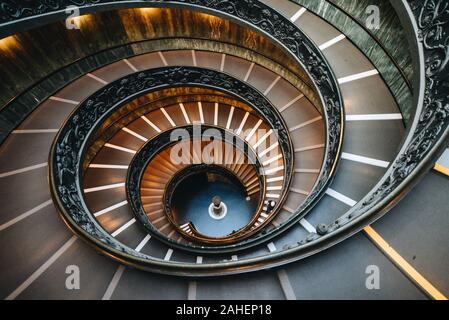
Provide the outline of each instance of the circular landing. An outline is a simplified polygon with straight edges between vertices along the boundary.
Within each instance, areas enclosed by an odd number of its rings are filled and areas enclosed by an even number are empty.
[[[244,185],[237,179],[228,174],[216,172],[198,172],[185,177],[182,181],[178,183],[173,192],[172,200],[173,216],[176,222],[180,225],[190,222],[195,226],[196,230],[205,235],[212,237],[224,237],[246,226],[251,220],[257,209],[258,201],[253,198],[248,202]],[[213,198],[218,196],[226,208],[226,214],[218,214],[219,218],[211,216],[209,211]]]

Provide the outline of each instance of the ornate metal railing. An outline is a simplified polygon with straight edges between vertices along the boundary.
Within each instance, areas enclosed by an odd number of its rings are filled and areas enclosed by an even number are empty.
[[[221,264],[202,266],[188,265],[172,265],[135,252],[122,245],[102,230],[100,226],[91,218],[79,192],[83,169],[78,165],[89,142],[87,138],[107,115],[111,108],[147,90],[152,86],[158,86],[158,80],[143,72],[138,75],[133,75],[119,83],[113,83],[84,102],[80,106],[57,136],[50,159],[51,182],[56,202],[68,219],[69,224],[77,231],[93,242],[99,247],[116,258],[139,267],[166,273],[199,274],[203,275],[241,271],[243,266],[256,265],[259,269],[282,263],[277,260],[279,254],[269,255],[265,257]],[[218,15],[237,21],[262,33],[289,53],[307,71],[320,95],[324,109],[324,116],[327,132],[325,160],[318,181],[306,202],[297,212],[306,213],[320,198],[335,172],[341,150],[344,115],[342,101],[337,82],[329,66],[318,48],[299,30],[288,20],[267,6],[255,0],[227,1],[210,0],[162,1],[151,0],[145,1],[119,1],[111,2],[100,0],[96,1],[81,1],[81,12],[85,13],[97,10],[135,6],[178,6],[184,8],[192,8]],[[50,6],[41,1],[21,3],[14,1],[3,1],[0,5],[0,20],[3,26],[3,31],[10,27],[35,22],[45,16],[46,21],[63,17],[63,9],[74,2],[61,0]],[[171,79],[171,85],[176,84],[175,78],[183,84],[196,81],[180,70],[165,71],[165,80]],[[221,83],[224,88],[232,92],[232,88],[226,87],[226,83]],[[295,252],[295,259],[305,255]],[[281,254],[287,255],[293,253],[290,249]],[[257,99],[251,103],[257,105]],[[297,222],[292,219],[290,223]]]
[[[285,161],[284,195],[274,210],[281,207],[290,183],[293,165],[292,148],[290,139],[285,125],[278,112],[261,93],[249,86],[229,76],[210,70],[191,67],[170,67],[149,70],[127,76],[112,83],[92,96],[81,104],[58,135],[55,142],[50,161],[52,165],[52,186],[57,197],[63,200],[71,189],[71,199],[79,199],[77,206],[81,208],[85,207],[82,194],[79,188],[80,182],[76,179],[81,179],[83,172],[84,154],[96,135],[95,131],[107,117],[126,102],[135,97],[149,91],[174,86],[192,86],[196,85],[209,87],[218,90],[224,90],[241,99],[248,104],[264,118],[272,128],[276,128],[277,136]],[[267,236],[272,237],[288,228],[293,223],[287,223],[282,226],[264,234],[264,237],[256,237],[231,245],[210,249],[215,252],[219,249],[229,251],[258,244]],[[92,216],[88,210],[81,210],[74,212],[69,210],[72,203],[62,203],[58,201],[62,212],[70,222],[79,220],[79,215]],[[307,212],[299,210],[292,216],[290,221],[297,221]],[[330,180],[332,176],[324,176],[325,179]],[[324,188],[315,192],[324,192]],[[314,202],[308,202],[310,207]],[[66,179],[67,174],[70,178]]]
[[[395,160],[386,173],[369,194],[344,216],[335,221],[322,236],[314,235],[298,246],[284,251],[272,254],[268,256],[221,264],[209,264],[200,271],[197,266],[185,265],[185,274],[214,274],[238,272],[239,268],[250,265],[257,265],[261,268],[271,267],[302,258],[324,249],[348,237],[384,214],[413,184],[421,176],[426,172],[445,145],[449,132],[449,97],[447,91],[449,84],[448,74],[449,48],[449,28],[447,18],[447,4],[444,0],[407,1],[403,0],[394,4],[404,20],[404,27],[409,29],[412,36],[411,41],[416,50],[414,53],[416,57],[415,74],[416,79],[415,94],[416,114],[403,145]],[[243,6],[242,12],[246,12],[248,19],[255,14],[244,10],[249,5],[254,5],[254,1],[244,1],[247,6]],[[175,269],[165,265],[168,269],[158,271],[178,273]],[[293,53],[298,53],[294,46],[289,46]],[[237,10],[234,6],[230,5],[230,11]]]

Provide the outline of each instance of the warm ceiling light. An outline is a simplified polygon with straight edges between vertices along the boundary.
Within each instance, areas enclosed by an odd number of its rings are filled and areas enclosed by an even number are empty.
[[[148,8],[140,8],[141,13],[144,14],[152,14],[159,10],[158,8],[150,8],[146,7]]]
[[[12,47],[16,45],[17,45],[17,39],[14,37],[16,36],[8,36],[8,37],[1,39],[0,40],[0,48],[3,49],[7,49]]]

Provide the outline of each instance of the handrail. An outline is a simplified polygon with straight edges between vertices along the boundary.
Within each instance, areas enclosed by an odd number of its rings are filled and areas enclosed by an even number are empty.
[[[267,6],[255,0],[231,1],[188,0],[170,1],[160,1],[124,1],[127,3],[114,2],[114,7],[125,6],[172,6],[195,9],[226,17],[248,26],[263,34],[279,45],[297,61],[310,77],[320,96],[324,109],[324,118],[327,131],[326,151],[323,166],[313,190],[302,207],[297,212],[297,217],[279,228],[286,229],[299,220],[299,213],[304,214],[324,195],[324,191],[331,181],[336,169],[341,151],[344,122],[343,104],[337,81],[331,69],[320,51],[309,38],[294,26],[290,21]],[[109,90],[110,97],[103,92],[82,103],[57,135],[50,158],[50,180],[55,200],[63,215],[70,214],[70,217],[65,216],[67,223],[104,252],[126,263],[161,272],[185,274],[184,266],[161,262],[123,246],[102,230],[98,224],[85,215],[88,210],[79,196],[79,183],[82,171],[77,164],[88,142],[86,138],[107,115],[109,109],[107,105],[113,106],[124,102],[136,94],[135,89],[140,94],[149,89],[147,86],[157,83],[157,79],[145,77],[145,73],[141,73],[137,76],[129,76],[129,82],[122,82],[120,86],[115,83],[106,86],[106,90],[113,88],[120,91]],[[92,4],[82,10],[105,6],[106,2],[99,0],[96,4]],[[256,105],[263,102],[262,98],[250,96],[251,104]],[[182,68],[169,75],[172,80],[174,76],[185,75]],[[198,270],[204,267],[198,266],[192,268]],[[222,267],[228,268],[230,266],[223,263]],[[238,94],[246,94],[237,90]],[[47,18],[52,14],[46,14]]]
[[[408,20],[402,25],[409,31],[411,39],[417,48],[415,70],[415,77],[419,86],[415,87],[415,97],[416,113],[406,139],[394,162],[369,195],[342,219],[332,226],[324,236],[312,235],[307,242],[292,248],[264,256],[223,263],[212,263],[200,265],[190,264],[172,264],[152,259],[149,265],[147,256],[131,252],[122,247],[116,247],[114,242],[110,243],[108,238],[98,245],[106,252],[127,263],[143,269],[164,273],[195,276],[206,276],[244,272],[253,269],[263,269],[277,266],[306,257],[338,243],[357,232],[383,215],[410,189],[412,185],[430,169],[434,161],[444,149],[445,142],[449,135],[449,99],[446,94],[449,80],[447,74],[449,52],[448,47],[449,27],[440,9],[445,8],[446,2],[442,0],[425,0],[421,1],[407,0],[398,0],[395,5],[403,20]],[[250,24],[274,36],[279,35],[278,39],[293,54],[300,58],[298,49],[304,50],[303,43],[294,42],[295,37],[288,39],[281,37],[289,30],[301,37],[301,33],[293,25],[280,18],[267,7],[251,0],[239,0],[239,8],[234,2],[228,1],[215,2],[195,0],[190,0],[199,8],[208,8],[229,15],[234,15]],[[71,203],[74,210],[78,209],[76,201],[68,193],[65,199]],[[318,73],[324,76],[321,72],[327,69],[325,63],[323,69],[318,68]],[[188,1],[175,1],[180,5]],[[160,1],[159,4],[168,4],[168,1]],[[328,107],[327,99],[323,99]],[[51,168],[56,168],[53,162]],[[145,1],[148,5],[152,1]],[[320,59],[322,55],[316,55]],[[310,48],[314,48],[312,43]]]
[[[127,101],[154,88],[160,89],[172,86],[193,86],[197,85],[204,86],[220,91],[224,91],[240,98],[248,104],[263,117],[270,127],[277,129],[276,135],[284,155],[285,165],[283,187],[284,192],[275,209],[280,208],[285,200],[293,172],[293,150],[287,128],[277,109],[270,104],[263,94],[246,84],[230,76],[211,70],[194,67],[164,67],[166,68],[151,69],[126,76],[111,83],[93,95],[79,106],[70,117],[56,139],[52,151],[52,158],[60,161],[54,175],[61,175],[60,168],[68,162],[75,166],[81,177],[83,173],[81,163],[85,162],[83,156],[92,140],[97,127]],[[229,251],[256,245],[261,242],[265,236],[274,236],[292,226],[296,220],[300,219],[306,209],[311,209],[315,203],[309,197],[301,207],[290,218],[287,223],[264,234],[264,237],[257,237],[227,246],[201,248],[210,252]],[[58,143],[61,143],[64,150],[66,142],[74,132],[81,132],[81,137],[72,143],[69,154],[71,158],[75,150],[80,153],[78,157],[69,161],[64,158],[68,155],[59,151]],[[66,188],[65,183],[57,183],[51,186],[57,190],[56,195],[63,198],[61,190]],[[333,176],[321,175],[319,181],[329,181]],[[319,184],[320,190],[313,189],[311,194],[316,195],[325,191]],[[331,172],[327,162],[323,162],[322,171]],[[60,205],[63,215],[68,215],[71,220],[70,213],[66,213],[67,207]],[[81,202],[83,197],[80,191],[75,189]],[[77,212],[83,215],[89,215],[89,210]],[[78,122],[80,117],[87,117],[86,121]],[[63,168],[67,172],[73,168]],[[80,130],[79,125],[87,128]],[[259,227],[264,227],[266,222]]]

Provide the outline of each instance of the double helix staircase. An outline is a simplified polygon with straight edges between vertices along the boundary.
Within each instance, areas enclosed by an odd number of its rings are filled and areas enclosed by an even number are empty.
[[[401,17],[401,32],[411,35],[408,55],[416,58],[410,76],[381,37],[368,30],[367,43],[375,43],[393,62],[375,60],[373,54],[332,13],[362,28],[358,17],[338,1],[323,1],[322,8],[303,0],[246,1],[198,2],[197,8],[204,13],[193,13],[188,1],[146,1],[144,5],[154,9],[127,9],[119,4],[110,12],[97,12],[96,4],[84,7],[80,31],[61,29],[80,47],[97,22],[118,19],[124,26],[131,17],[153,32],[140,39],[128,28],[122,44],[84,56],[80,50],[50,73],[22,54],[15,42],[25,44],[33,34],[62,27],[63,11],[50,9],[45,24],[38,13],[27,16],[1,14],[0,31],[10,37],[0,40],[0,63],[6,67],[2,86],[7,97],[16,79],[32,79],[20,68],[33,65],[40,78],[29,87],[16,84],[16,98],[6,101],[0,113],[4,126],[0,148],[0,271],[0,295],[5,299],[393,299],[445,299],[449,294],[447,241],[449,221],[447,214],[447,157],[438,157],[447,148],[448,106],[444,59],[434,59],[435,55],[447,55],[447,9],[442,0],[432,22],[421,18],[430,14],[428,5],[412,2],[388,3],[392,13]],[[201,233],[190,221],[179,221],[166,200],[173,179],[195,165],[215,166],[234,176],[244,187],[247,196],[258,204],[247,226],[218,240]],[[197,126],[227,132],[244,143],[257,160],[257,165],[247,162],[248,154],[233,145],[229,154],[224,145],[206,156],[191,147],[192,141],[176,143],[160,140],[175,130]],[[81,272],[80,290],[66,290],[67,267],[75,265]],[[381,287],[371,291],[365,286],[370,265],[379,268]],[[172,17],[194,20],[205,29],[178,28]],[[173,148],[190,146],[179,164],[172,159]],[[151,27],[152,19],[173,23],[166,31]],[[11,79],[12,66],[16,66],[18,78]],[[36,36],[36,47],[48,40]],[[23,22],[27,19],[37,21],[32,27]],[[209,40],[203,37],[206,29],[211,28]],[[439,38],[431,32],[439,24]],[[244,40],[235,35],[246,31]],[[202,141],[200,152],[208,145]],[[104,37],[91,31],[92,37]]]

